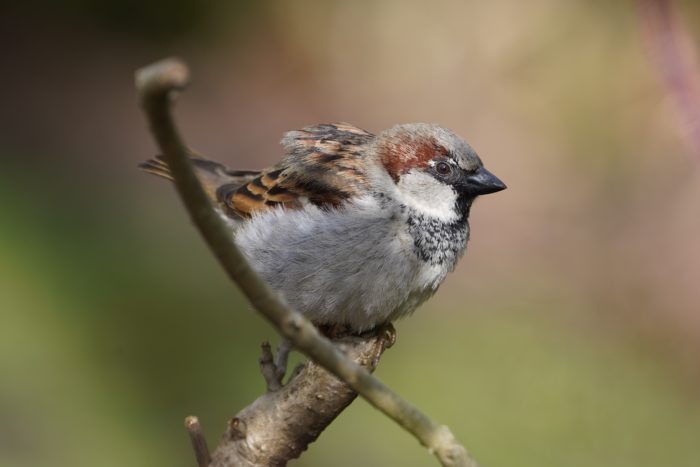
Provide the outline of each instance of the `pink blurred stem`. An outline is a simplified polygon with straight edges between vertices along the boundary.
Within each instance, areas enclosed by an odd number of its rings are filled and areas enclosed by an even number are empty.
[[[678,16],[672,0],[637,0],[642,21],[644,37],[651,61],[660,74],[664,86],[675,102],[682,123],[682,133],[696,155],[700,158],[700,75],[695,57],[695,50],[685,26]]]

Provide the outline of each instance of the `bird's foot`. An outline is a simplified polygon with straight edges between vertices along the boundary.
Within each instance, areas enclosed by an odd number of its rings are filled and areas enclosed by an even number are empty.
[[[261,344],[261,355],[259,359],[261,372],[266,382],[268,391],[273,392],[279,390],[283,385],[284,378],[287,372],[288,360],[292,348],[291,344],[288,340],[283,338],[277,348],[277,355],[274,357],[270,344],[266,341]]]
[[[392,323],[388,322],[373,329],[371,332],[378,337],[377,344],[373,353],[373,356],[371,364],[371,368],[376,368],[380,358],[384,351],[394,345],[396,341],[396,331]]]

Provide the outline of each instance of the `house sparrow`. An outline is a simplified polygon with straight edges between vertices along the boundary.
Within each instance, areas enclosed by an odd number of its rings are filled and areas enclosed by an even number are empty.
[[[285,156],[278,165],[259,171],[231,170],[221,164],[193,155],[192,161],[197,175],[221,216],[230,225],[235,241],[252,266],[275,291],[279,292],[288,305],[318,325],[344,326],[355,332],[362,332],[409,314],[433,294],[464,252],[469,236],[468,214],[475,197],[505,189],[505,184],[484,168],[479,156],[464,140],[446,128],[432,124],[401,124],[376,135],[346,123],[318,124],[285,134],[281,142],[285,149]],[[162,156],[140,164],[145,171],[168,178],[172,177]]]

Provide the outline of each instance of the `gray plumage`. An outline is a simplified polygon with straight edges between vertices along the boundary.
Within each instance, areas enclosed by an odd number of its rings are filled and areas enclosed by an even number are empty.
[[[446,246],[454,250],[454,255],[446,263],[434,264],[424,261],[416,250],[416,239],[410,234],[407,222],[409,217],[408,209],[392,202],[388,206],[370,196],[354,200],[341,209],[326,211],[312,205],[302,210],[291,211],[275,210],[255,215],[236,233],[236,242],[259,274],[278,291],[290,306],[318,324],[345,324],[358,332],[407,315],[435,292],[447,273],[452,270],[466,244],[466,236],[456,236],[454,245]],[[469,231],[465,223],[464,232]]]

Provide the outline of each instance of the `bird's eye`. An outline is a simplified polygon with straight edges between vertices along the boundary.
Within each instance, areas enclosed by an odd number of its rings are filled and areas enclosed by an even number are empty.
[[[438,174],[443,175],[443,176],[448,175],[452,172],[452,168],[451,167],[448,163],[444,162],[441,161],[436,164],[435,169]]]

